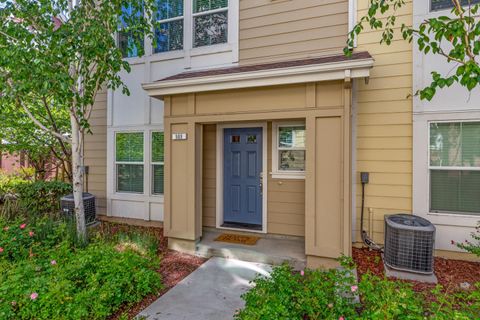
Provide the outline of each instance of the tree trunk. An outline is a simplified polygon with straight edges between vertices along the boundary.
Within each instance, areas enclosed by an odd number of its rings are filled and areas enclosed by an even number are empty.
[[[77,232],[77,237],[81,244],[85,243],[87,239],[84,208],[83,199],[83,189],[84,185],[83,181],[84,177],[83,166],[83,141],[80,127],[74,115],[71,115],[72,143],[72,176],[73,190],[75,209],[75,213]]]

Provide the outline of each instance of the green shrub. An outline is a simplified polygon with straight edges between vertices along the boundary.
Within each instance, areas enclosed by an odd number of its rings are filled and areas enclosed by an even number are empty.
[[[454,319],[459,320],[480,319],[480,283],[477,283],[475,289],[471,291],[457,291],[443,290],[442,286],[438,285],[432,292],[435,299],[431,304],[426,307],[428,316],[433,319],[449,320]]]
[[[237,313],[236,319],[338,319],[342,316],[346,319],[354,315],[358,306],[353,292],[357,290],[351,270],[347,268],[340,270],[335,269],[322,271],[318,270],[306,270],[300,273],[294,272],[290,266],[284,265],[273,269],[270,277],[259,277],[254,280],[255,287],[242,296],[246,303],[245,308]]]
[[[157,292],[162,287],[160,275],[156,271],[160,262],[152,250],[143,249],[142,244],[153,246],[151,238],[146,239],[118,235],[119,241],[98,237],[92,240],[89,245],[83,248],[78,248],[71,242],[67,223],[43,219],[22,228],[17,223],[11,224],[4,230],[7,225],[0,223],[0,241],[9,248],[0,253],[0,319],[105,319],[122,305],[140,301],[146,295]],[[20,239],[19,234],[22,238],[18,245],[11,238]],[[131,246],[124,245],[127,239]],[[29,232],[35,232],[31,237]]]
[[[480,257],[480,221],[478,225],[476,228],[475,232],[472,232],[471,235],[472,240],[467,240],[463,243],[456,243],[456,245],[460,248],[479,257]],[[455,242],[451,242],[455,244]]]
[[[361,301],[363,306],[362,319],[422,319],[424,315],[423,302],[420,297],[413,289],[411,284],[398,281],[391,281],[387,279],[372,275],[367,273],[362,278],[359,284],[359,288],[361,296]]]
[[[30,181],[14,179],[15,180],[8,180],[5,184],[0,187],[3,193],[3,207],[0,214],[6,219],[10,220],[22,217],[37,217],[45,215],[58,215],[60,210],[60,198],[72,191],[71,185],[60,181]]]

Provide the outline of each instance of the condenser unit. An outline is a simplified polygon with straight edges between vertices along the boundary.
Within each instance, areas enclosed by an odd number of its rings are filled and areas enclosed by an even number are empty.
[[[385,236],[384,259],[385,264],[390,268],[405,271],[424,274],[433,274],[433,261],[435,233],[435,226],[427,220],[418,216],[407,214],[385,215]]]
[[[83,193],[83,198],[85,217],[85,221],[87,225],[95,223],[96,219],[96,215],[95,196],[89,193]],[[75,207],[73,194],[70,194],[61,198],[61,209],[65,216],[73,218],[75,214]]]

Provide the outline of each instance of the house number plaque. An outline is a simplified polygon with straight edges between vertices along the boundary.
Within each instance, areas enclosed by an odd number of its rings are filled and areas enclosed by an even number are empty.
[[[179,140],[187,140],[187,133],[173,133],[172,136],[172,140],[176,141]]]

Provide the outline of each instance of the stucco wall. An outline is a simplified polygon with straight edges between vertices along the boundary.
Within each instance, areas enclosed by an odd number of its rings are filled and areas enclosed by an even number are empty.
[[[366,187],[365,212],[365,226],[369,228],[374,240],[383,243],[384,215],[402,212],[412,213],[412,100],[410,96],[412,92],[412,45],[400,39],[401,35],[399,28],[391,46],[380,45],[381,33],[370,31],[367,27],[358,40],[358,50],[368,50],[375,60],[375,65],[371,72],[369,83],[358,81],[358,89],[354,97],[356,101],[357,124],[356,129],[356,173],[353,180],[356,185],[356,221],[355,226],[356,241],[360,241],[360,213],[361,197],[360,172],[365,171],[370,172],[370,182]],[[407,5],[399,11],[396,25],[412,24],[412,2],[407,0]],[[369,0],[358,0],[358,17],[365,15]]]

